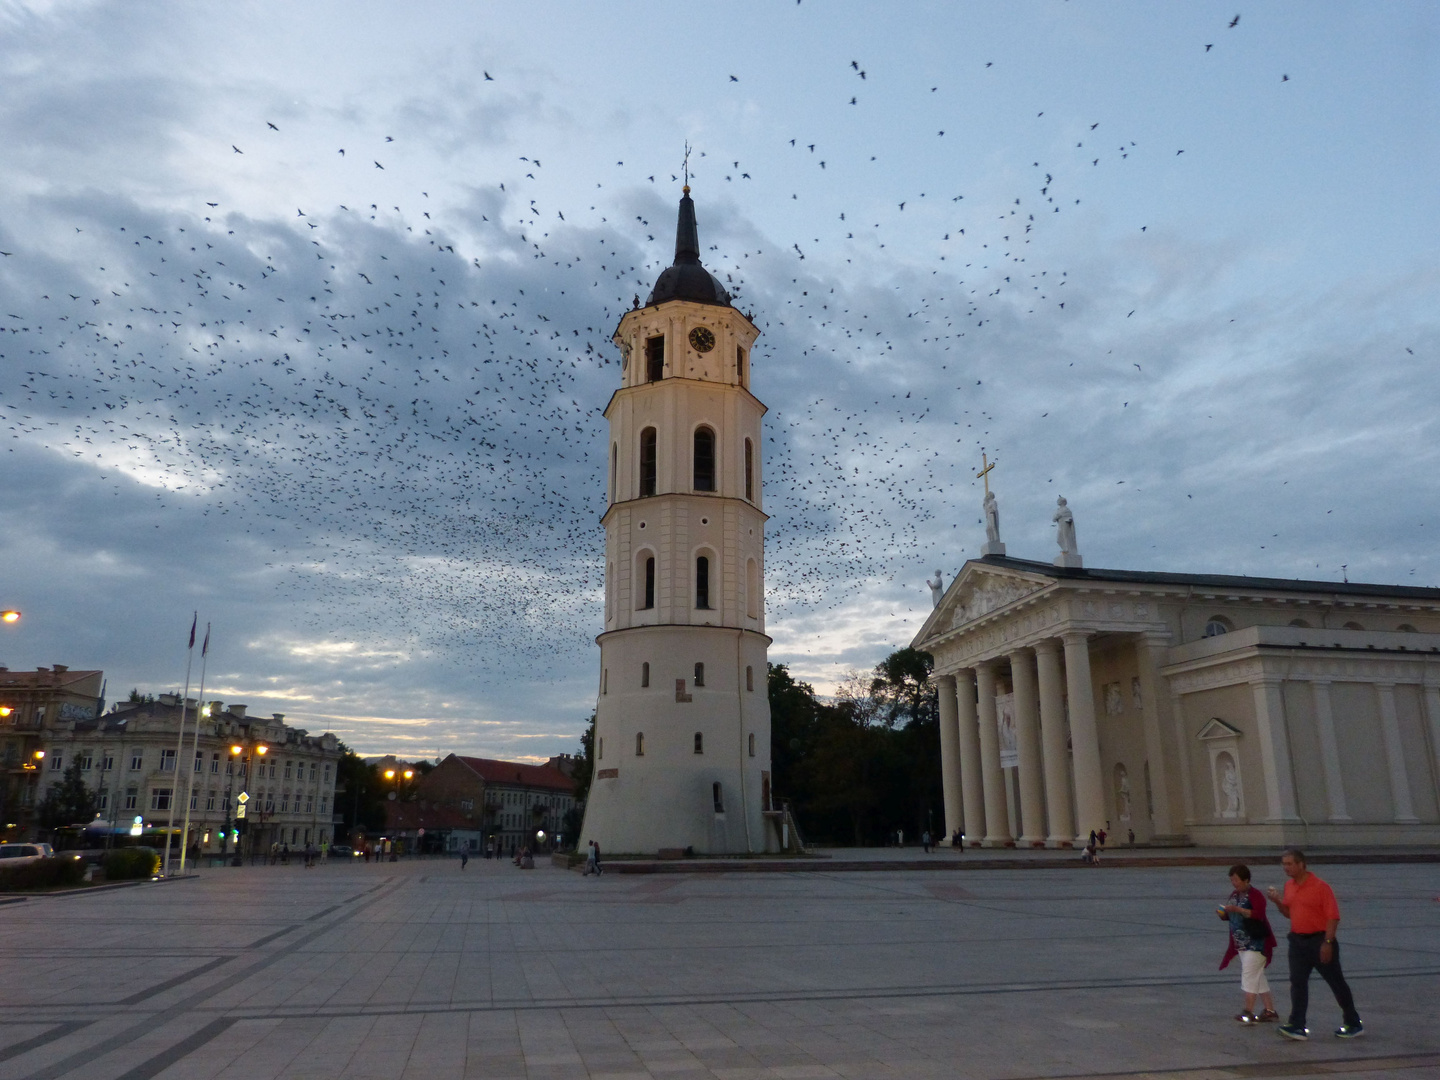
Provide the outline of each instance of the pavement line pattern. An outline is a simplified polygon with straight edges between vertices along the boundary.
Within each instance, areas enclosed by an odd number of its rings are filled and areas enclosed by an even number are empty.
[[[138,1004],[177,986],[181,985],[235,959],[236,953],[217,957],[205,964],[160,983],[142,990],[118,1001],[118,1005],[125,1006]]]
[[[190,1054],[200,1049],[229,1029],[235,1022],[234,1018],[222,1017],[214,1020],[189,1036],[120,1075],[116,1080],[149,1080]]]
[[[1038,1076],[1021,1078],[1015,1080],[1144,1080],[1148,1078],[1164,1078],[1170,1080],[1260,1080],[1275,1077],[1342,1076],[1346,1074],[1440,1068],[1440,1054],[1423,1054],[1302,1061],[1298,1062],[1263,1062],[1195,1068],[1147,1070],[1140,1072],[1104,1072]]]
[[[89,1025],[90,1021],[69,1021],[56,1024],[47,1030],[31,1038],[10,1045],[0,1050],[0,1062],[8,1060],[59,1039]]]

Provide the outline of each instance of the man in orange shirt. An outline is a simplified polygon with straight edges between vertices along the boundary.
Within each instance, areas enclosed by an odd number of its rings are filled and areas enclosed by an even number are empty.
[[[1304,852],[1291,848],[1283,853],[1281,863],[1287,878],[1283,895],[1272,886],[1267,893],[1292,925],[1287,939],[1291,990],[1291,1010],[1288,1023],[1277,1029],[1286,1038],[1305,1041],[1309,1033],[1306,1024],[1309,979],[1312,970],[1318,971],[1331,989],[1342,1011],[1343,1025],[1333,1033],[1339,1038],[1353,1038],[1362,1035],[1364,1028],[1341,970],[1337,934],[1340,918],[1338,904],[1330,886],[1307,869]]]

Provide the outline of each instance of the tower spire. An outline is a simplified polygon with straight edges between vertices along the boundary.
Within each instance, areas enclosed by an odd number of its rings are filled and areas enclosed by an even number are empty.
[[[685,154],[682,166],[684,181],[678,215],[675,254],[673,265],[700,264],[699,247],[694,205],[690,195],[688,164],[691,148],[687,141],[685,145]]]

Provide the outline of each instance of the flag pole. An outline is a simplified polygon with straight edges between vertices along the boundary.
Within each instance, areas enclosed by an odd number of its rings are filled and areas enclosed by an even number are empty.
[[[180,875],[185,872],[191,804],[194,797],[194,779],[198,757],[198,744],[200,723],[205,714],[204,691],[206,676],[208,647],[211,627],[208,622],[202,647],[202,669],[199,690],[197,696],[197,714],[192,745],[192,760],[187,771],[187,780],[182,829],[182,839],[180,857]]]
[[[187,667],[184,692],[181,699],[181,712],[175,765],[176,774],[169,803],[169,811],[164,852],[162,862],[162,875],[168,877],[171,841],[175,815],[175,804],[179,786],[179,758],[183,750],[183,746],[193,652],[199,611],[192,613],[192,622],[187,649]]]

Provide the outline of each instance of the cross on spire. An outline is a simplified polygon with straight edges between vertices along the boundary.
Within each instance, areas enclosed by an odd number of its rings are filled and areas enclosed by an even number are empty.
[[[684,177],[684,189],[688,194],[689,188],[688,162],[691,152],[691,147],[687,140],[684,144],[684,156],[682,164],[682,169]]]
[[[974,475],[978,478],[982,479],[984,483],[984,488],[986,496],[990,495],[990,490],[988,486],[988,475],[994,468],[997,462],[989,462],[984,451],[982,451],[982,469]]]

